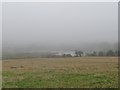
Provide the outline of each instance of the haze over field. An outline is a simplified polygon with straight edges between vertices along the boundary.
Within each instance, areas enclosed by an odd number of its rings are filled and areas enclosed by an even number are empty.
[[[0,60],[2,60],[2,3],[0,3]],[[1,64],[1,63],[0,62],[0,64]]]
[[[27,51],[48,50],[85,50],[96,50],[113,49],[117,47],[118,29],[117,30],[118,24],[117,11],[117,3],[87,3],[68,3],[63,2],[59,3],[31,3],[27,3],[23,2],[25,3],[3,3],[3,51],[7,50],[14,51]]]
[[[74,57],[74,59],[72,58],[36,58],[26,59],[8,60],[3,61],[3,74],[2,72],[3,77],[2,84],[4,88],[47,88],[118,88],[118,62],[117,57]],[[28,61],[29,59],[29,63]]]
[[[2,87],[5,88],[118,88],[118,56],[120,56],[120,47],[118,50],[118,3],[107,3],[103,2],[103,3],[92,2],[86,3],[76,2],[50,2],[38,2],[35,3],[31,2],[22,2],[16,3],[3,3],[2,14],[2,27],[3,31],[2,36]]]

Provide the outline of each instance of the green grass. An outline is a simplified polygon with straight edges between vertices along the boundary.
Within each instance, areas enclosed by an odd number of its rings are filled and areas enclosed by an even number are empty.
[[[51,71],[45,72],[36,72],[34,73],[28,72],[20,74],[13,72],[5,72],[3,73],[4,77],[3,82],[3,87],[10,88],[8,87],[17,88],[21,88],[19,87],[28,88],[33,87],[44,88],[48,87],[49,88],[53,88],[51,87],[57,88],[59,87],[70,88],[68,87],[72,88],[76,87],[81,88],[107,88],[105,87],[110,88],[117,87],[118,83],[117,84],[117,79],[118,75],[117,77],[114,71],[113,74],[107,73],[108,74],[102,73],[81,73],[83,74],[75,73],[70,73],[66,72],[62,73],[60,71],[60,73],[53,71],[49,70]],[[24,78],[21,78],[22,77]]]
[[[41,59],[43,58],[37,59],[31,59],[25,60],[27,59],[16,60],[4,61],[3,64],[3,68],[2,77],[3,75],[2,86],[4,88],[117,88],[118,86],[118,69],[117,58],[105,57],[98,57],[94,58],[90,57],[85,57],[81,58],[57,58],[60,60],[52,59]],[[13,67],[14,65],[14,68],[10,68]]]
[[[0,88],[2,88],[2,72],[0,70]]]

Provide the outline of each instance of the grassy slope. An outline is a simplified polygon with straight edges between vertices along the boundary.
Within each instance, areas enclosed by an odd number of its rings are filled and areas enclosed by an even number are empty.
[[[2,60],[0,58],[0,90],[2,87]]]
[[[28,59],[8,60],[4,60],[3,63],[3,87],[12,87],[16,88],[21,87],[36,87],[41,88],[52,87],[69,87],[71,88],[76,87],[85,88],[89,87],[90,88],[94,87],[107,88],[113,88],[118,87],[118,71],[117,58],[115,57],[84,57],[80,58],[44,58]]]

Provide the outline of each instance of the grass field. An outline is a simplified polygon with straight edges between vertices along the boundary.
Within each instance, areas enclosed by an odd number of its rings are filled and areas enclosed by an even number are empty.
[[[0,58],[0,90],[2,87],[2,60]]]
[[[75,88],[73,87],[80,88],[97,88],[95,87],[102,88],[117,88],[118,86],[118,58],[116,57],[72,57],[70,58],[37,58],[25,59],[7,60],[3,60],[3,74],[2,72],[3,78],[2,83],[4,88],[9,88],[7,87],[16,88],[21,88],[19,87],[28,88],[71,88]]]

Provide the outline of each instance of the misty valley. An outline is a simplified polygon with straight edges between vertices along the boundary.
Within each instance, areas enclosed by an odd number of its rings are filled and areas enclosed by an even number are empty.
[[[76,49],[69,49],[72,47],[68,46],[70,48],[66,48],[66,50],[63,50],[62,47],[60,51],[60,48],[55,50],[56,49],[51,49],[51,46],[50,48],[48,44],[48,48],[50,49],[46,50],[42,50],[40,47],[40,46],[33,47],[27,46],[27,49],[25,46],[21,47],[5,47],[4,45],[3,49],[2,56],[3,61],[5,59],[13,59],[28,58],[48,58],[63,57],[76,57],[80,56],[78,57],[83,56],[118,56],[119,52],[118,48],[118,44],[116,43],[111,43],[113,44],[106,43],[108,44],[100,43],[102,44],[98,44],[100,45],[98,46],[94,44],[89,44],[85,46],[79,47],[77,45]]]

